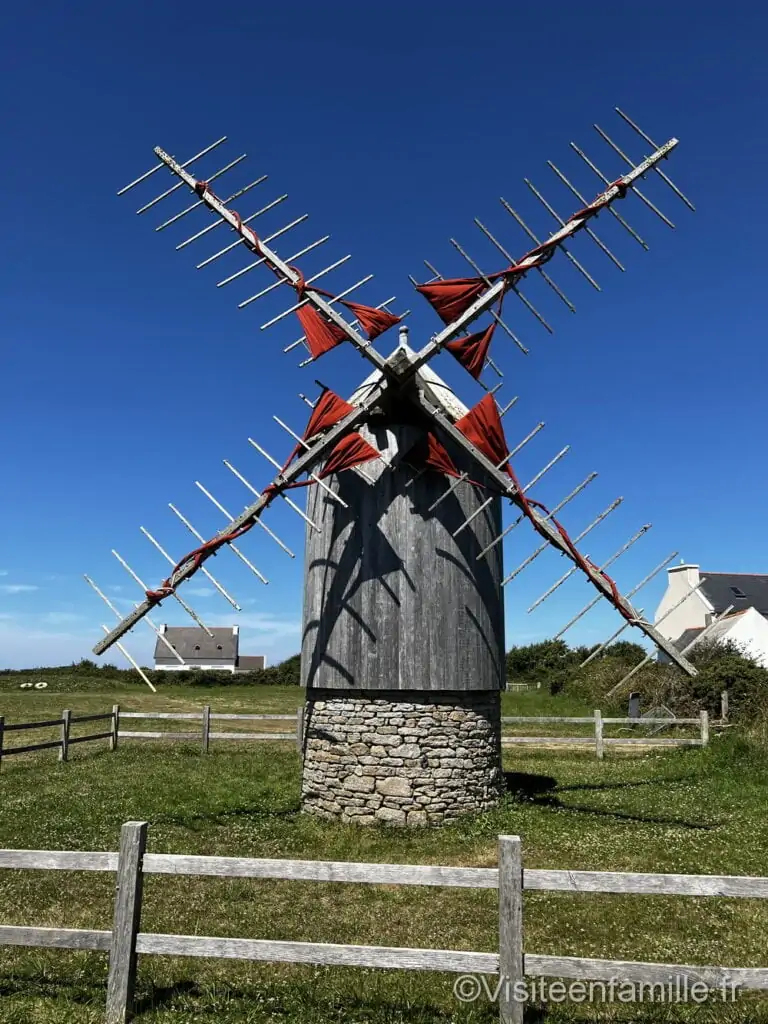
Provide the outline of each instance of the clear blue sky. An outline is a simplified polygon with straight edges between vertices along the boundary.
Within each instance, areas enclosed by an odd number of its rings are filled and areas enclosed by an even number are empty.
[[[507,301],[508,317],[532,350],[527,360],[499,333],[493,353],[506,372],[502,397],[522,396],[504,423],[512,444],[543,419],[548,426],[519,459],[520,476],[529,477],[567,442],[573,450],[533,493],[552,504],[594,468],[601,476],[563,517],[574,535],[618,494],[626,502],[583,546],[598,561],[647,521],[655,527],[615,568],[623,590],[673,550],[711,570],[767,571],[765,454],[764,169],[767,155],[764,50],[768,15],[755,3],[500,5],[483,9],[466,3],[174,4],[17,4],[4,17],[0,54],[3,160],[0,451],[0,667],[59,663],[85,656],[111,615],[81,579],[85,570],[126,609],[141,594],[109,553],[114,545],[149,583],[159,583],[166,565],[137,530],[142,523],[176,556],[190,548],[190,538],[165,505],[173,500],[206,536],[221,527],[221,517],[192,484],[198,478],[235,512],[248,496],[220,463],[226,456],[260,487],[270,479],[270,469],[245,442],[251,434],[281,457],[290,447],[271,414],[300,428],[308,412],[296,396],[317,376],[345,395],[368,369],[348,347],[301,372],[281,348],[299,335],[292,319],[263,333],[258,326],[287,303],[280,292],[244,311],[235,304],[270,281],[257,272],[222,290],[214,283],[242,264],[238,257],[198,272],[193,265],[224,243],[221,231],[177,254],[173,245],[206,222],[203,214],[157,236],[152,227],[182,207],[173,200],[138,219],[135,208],[166,186],[160,176],[120,200],[115,190],[152,164],[155,144],[184,157],[225,133],[231,140],[199,168],[207,174],[246,150],[250,159],[225,179],[233,189],[266,172],[270,179],[237,204],[244,216],[286,191],[291,199],[261,222],[263,232],[307,211],[311,218],[278,249],[286,256],[328,231],[333,239],[302,262],[310,272],[351,251],[350,266],[328,278],[329,287],[377,274],[360,298],[374,303],[397,292],[399,309],[412,306],[411,340],[420,346],[439,322],[406,281],[426,256],[449,276],[466,272],[447,240],[455,236],[494,270],[500,266],[471,221],[481,217],[517,256],[527,240],[497,202],[503,194],[543,236],[553,224],[521,182],[529,176],[565,215],[578,205],[545,166],[550,158],[591,198],[597,182],[567,146],[574,139],[613,177],[623,166],[590,127],[595,120],[639,157],[645,149],[612,111],[619,104],[658,140],[682,140],[666,169],[698,206],[694,216],[658,181],[647,190],[678,226],[673,233],[632,197],[621,210],[651,245],[649,254],[603,216],[597,230],[628,268],[623,275],[585,238],[572,248],[604,287],[600,296],[559,255],[549,268],[579,309],[574,317],[536,280],[527,289],[557,330],[551,339],[518,303]],[[302,569],[256,531],[242,545],[272,582],[264,588],[226,551],[216,559],[215,571],[243,604],[244,649],[277,658],[298,650]],[[548,552],[507,589],[508,640],[522,642],[548,636],[590,595],[575,579],[530,617],[524,610],[567,566]],[[234,622],[228,606],[201,577],[185,592],[211,625]],[[599,641],[619,622],[607,607],[585,619],[573,640]],[[471,405],[482,393],[446,354],[436,367]],[[271,511],[268,520],[300,555],[303,525],[291,512]],[[533,532],[521,526],[506,549],[510,569],[535,547]],[[146,660],[154,638],[142,626],[128,646]],[[664,586],[661,580],[640,603],[652,611]]]

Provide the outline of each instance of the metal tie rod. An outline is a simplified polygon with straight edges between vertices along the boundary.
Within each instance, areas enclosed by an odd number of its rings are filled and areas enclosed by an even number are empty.
[[[605,641],[589,655],[587,659],[579,665],[579,670],[585,666],[604,649],[617,640],[620,635],[631,627],[638,624],[642,619],[645,609],[642,608],[637,611],[637,622],[633,621],[627,620]]]
[[[214,638],[214,634],[211,631],[189,605],[175,592],[172,595],[187,613],[207,634],[210,638]],[[112,553],[124,568],[132,577],[146,594],[148,589],[145,584],[131,568],[115,549],[112,549]]]
[[[243,236],[239,236],[236,240],[196,265],[196,269],[201,269],[235,248],[243,242]],[[284,194],[241,221],[244,226],[250,223],[255,219],[279,205],[288,198],[288,194]],[[294,221],[288,226],[282,230],[282,234],[291,227],[309,218],[308,214]]]
[[[544,519],[549,520],[559,511],[582,491],[598,476],[598,472],[593,472],[563,499],[555,507]],[[505,536],[509,533],[526,518],[523,514],[504,529],[501,534],[497,537],[478,554],[476,560],[478,560],[486,554],[495,546],[503,540]]]
[[[273,415],[273,420],[293,438],[300,446],[309,451],[311,447],[301,436],[296,433],[276,415]],[[331,498],[340,504],[345,508],[349,507],[325,482],[315,474],[308,474],[312,480],[318,484]],[[269,459],[278,469],[282,468],[279,463],[271,459],[269,455],[261,449],[259,449],[265,457]]]
[[[646,524],[616,552],[599,567],[602,572],[612,564],[638,540],[651,529],[652,524]],[[526,610],[530,613],[551,595],[577,571],[578,566],[574,566],[569,570]]]
[[[205,576],[236,611],[242,611],[241,606],[228,593],[223,587],[204,566],[199,567]],[[198,540],[203,544],[206,542],[206,538],[195,529],[189,521],[174,504],[169,502],[168,505],[171,510],[188,530]]]
[[[162,161],[118,191],[117,194],[119,196],[127,192],[162,168],[168,166]],[[225,142],[228,138],[224,136],[195,155],[179,166],[186,168],[195,161]]]
[[[267,261],[263,256],[262,258],[217,283],[216,287],[222,287],[260,265]],[[330,239],[331,235],[326,235],[287,258],[288,262],[292,261],[302,256]],[[272,241],[272,236],[264,241]]]
[[[180,250],[225,222],[222,217],[210,223],[205,227],[176,246],[176,251]],[[222,169],[207,180],[208,185],[216,178],[230,169],[242,160],[246,158],[245,154]],[[229,203],[249,189],[241,189],[227,198],[224,202]],[[263,176],[260,180],[264,180],[267,176]]]
[[[517,295],[526,307],[545,328],[550,334],[554,333],[551,327],[545,319],[527,298],[519,291],[517,286],[513,284],[510,289]],[[476,262],[472,259],[455,239],[451,238],[450,242],[466,261],[483,279],[488,286],[491,287],[491,282]],[[499,317],[495,314],[494,318],[500,325],[505,326]]]
[[[693,212],[695,212],[695,207],[665,173],[657,165],[653,168],[661,178],[686,205]],[[651,138],[641,130],[637,124],[633,121],[619,108],[614,108],[621,118],[641,136],[654,150],[658,148]]]
[[[552,161],[547,160],[547,163],[550,168],[567,188],[578,198],[584,207],[588,202],[578,191]],[[584,229],[589,236],[606,254],[619,269],[624,272],[625,268],[615,256],[599,238],[594,231],[585,225]]]
[[[581,540],[590,532],[624,501],[623,496],[616,499],[587,526],[572,542],[575,546]],[[501,585],[506,585],[529,565],[545,550],[550,547],[549,542],[545,542],[503,580]]]
[[[281,277],[271,284],[249,298],[238,304],[238,308],[243,308],[279,287],[285,283],[291,283],[287,278]],[[307,280],[307,284],[311,283],[351,258],[351,254],[346,257],[326,268]],[[288,258],[287,262],[296,258],[296,255]]]
[[[475,224],[499,251],[509,261],[510,265],[514,264],[515,260],[512,256],[501,244],[478,218],[474,218]],[[576,312],[575,308],[556,284],[541,267],[536,267],[539,273],[572,312]],[[539,244],[535,237],[531,235],[536,244]]]
[[[305,512],[281,491],[280,497],[296,512],[306,523],[317,532],[321,532],[321,528],[304,513]],[[225,465],[256,497],[259,501],[263,495],[227,460],[223,460]]]
[[[521,493],[525,493],[541,479],[558,461],[565,456],[570,449],[570,445],[567,445],[548,462],[523,489]],[[494,501],[497,495],[493,495],[480,505],[469,517],[452,535],[454,538],[460,533],[487,507]],[[509,460],[505,459],[498,468],[500,468]]]
[[[156,689],[138,664],[123,645],[119,641],[115,641],[115,645],[140,676],[153,692],[156,692]],[[102,622],[101,627],[105,634],[109,635],[111,630]]]
[[[155,228],[156,233],[163,230],[198,208],[205,205],[202,199],[189,206],[179,213],[170,218]],[[267,180],[268,176],[265,174],[242,188],[231,194],[226,201],[228,203],[233,201],[246,193],[251,189]],[[209,182],[214,180],[218,176],[224,172],[222,170],[208,179]]]
[[[637,187],[633,186],[633,190],[645,205],[650,209],[665,223],[674,230],[675,225],[640,191]],[[592,125],[598,133],[611,147],[629,166],[634,167],[633,162],[608,136],[596,123]]]
[[[290,558],[295,558],[295,554],[263,521],[261,517],[255,521],[278,545]],[[225,458],[223,462],[226,467],[237,476],[239,476],[230,463]]]
[[[305,285],[309,285],[345,263],[351,258],[351,254],[347,254],[346,256],[336,261],[327,267],[305,280]],[[260,326],[262,331],[283,319],[290,314],[307,304],[309,300],[304,299],[294,305],[269,321]],[[238,304],[238,308],[243,308],[251,302],[255,300],[258,296],[254,296]],[[289,278],[281,278],[277,284],[289,282]]]
[[[688,644],[683,649],[680,653],[684,656],[694,647],[703,641],[707,636],[711,634],[720,621],[733,611],[734,605],[730,605],[720,614],[696,637]],[[616,692],[646,664],[654,657],[653,651],[620,680],[606,695],[608,698]]]
[[[679,554],[676,550],[655,568],[638,584],[624,596],[628,600],[660,572]],[[572,619],[552,638],[557,640],[580,619],[584,615],[595,606],[604,595],[600,594],[591,601]]]
[[[656,626],[668,617],[668,616],[685,602],[689,597],[697,592],[706,581],[704,578],[694,587],[690,589],[652,625]],[[583,663],[578,668],[582,668],[596,657],[620,634],[620,630],[593,651]],[[627,628],[632,624],[628,622],[622,628]],[[642,615],[644,610],[639,611],[638,615]]]
[[[523,178],[524,182],[530,190],[560,225],[564,227],[566,222],[561,218],[527,178]],[[597,283],[561,242],[560,247],[570,261],[583,275],[596,290],[600,291],[601,289]]]
[[[164,633],[146,616],[145,620],[152,630],[156,633],[157,637],[168,649],[171,653],[183,666],[187,664],[176,649],[168,640]],[[121,613],[95,583],[87,574],[83,574],[86,581],[116,616],[118,620],[122,619]],[[142,676],[154,693],[156,689],[142,673]]]
[[[183,180],[172,186],[159,196],[147,203],[137,211],[137,214],[141,214],[152,208],[161,201],[166,198],[183,186],[184,184]],[[222,170],[216,173],[216,178],[246,158],[248,154],[243,154]],[[213,176],[212,178],[208,180],[213,180]]]
[[[649,247],[646,243],[639,235],[617,211],[611,204],[608,208],[614,217],[643,248],[648,251]],[[574,142],[568,144],[600,179],[604,184],[610,186],[610,181]]]
[[[269,581],[249,560],[233,543],[228,541],[227,544],[232,551],[256,576],[260,581],[266,585]],[[213,496],[199,481],[195,481],[195,484],[224,515],[230,522],[234,522],[234,518]]]

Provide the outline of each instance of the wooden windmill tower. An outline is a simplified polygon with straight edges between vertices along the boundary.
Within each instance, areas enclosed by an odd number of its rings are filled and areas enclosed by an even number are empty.
[[[249,443],[275,466],[278,474],[260,493],[229,461],[224,463],[251,492],[254,501],[234,517],[199,483],[229,522],[208,541],[173,504],[171,508],[200,543],[177,561],[146,531],[142,531],[173,567],[169,576],[152,590],[120,559],[145,592],[142,602],[93,648],[101,655],[165,599],[175,599],[206,629],[179,592],[185,580],[203,571],[233,607],[238,604],[210,574],[206,562],[226,546],[264,580],[237,544],[257,524],[292,555],[262,518],[267,508],[286,501],[307,523],[302,668],[306,696],[303,806],[314,813],[364,822],[434,823],[492,805],[501,793],[500,691],[505,686],[503,587],[550,545],[572,563],[571,570],[530,607],[532,611],[572,574],[583,573],[598,594],[565,629],[602,598],[614,606],[626,627],[636,627],[689,675],[694,667],[633,606],[628,598],[674,558],[676,551],[625,597],[605,570],[650,527],[645,526],[601,566],[582,554],[576,544],[622,502],[618,498],[573,540],[555,515],[596,477],[592,474],[551,511],[530,496],[530,488],[567,452],[564,448],[530,481],[520,482],[514,467],[516,454],[544,424],[509,450],[501,419],[516,399],[501,407],[481,377],[486,366],[500,374],[488,351],[495,331],[504,331],[523,353],[528,350],[502,317],[505,299],[512,294],[546,327],[545,319],[519,288],[527,274],[538,272],[564,303],[573,307],[545,267],[560,250],[595,287],[599,287],[566,246],[575,234],[587,235],[622,269],[621,264],[592,230],[599,214],[616,218],[645,249],[645,243],[613,206],[633,193],[671,226],[671,222],[636,187],[647,174],[658,175],[690,206],[659,166],[678,144],[675,138],[659,147],[620,111],[653,152],[637,164],[598,128],[628,170],[608,179],[577,146],[573,149],[602,181],[602,192],[590,203],[555,166],[550,167],[580,203],[577,213],[563,220],[530,182],[529,187],[559,226],[542,242],[504,199],[503,204],[534,244],[518,259],[478,220],[477,225],[500,256],[500,268],[486,274],[456,241],[452,244],[473,269],[473,277],[443,279],[430,263],[431,279],[415,288],[432,305],[443,326],[422,345],[409,345],[403,318],[390,311],[394,298],[373,306],[349,298],[372,274],[337,292],[326,291],[315,282],[350,259],[339,260],[309,275],[293,262],[325,243],[328,235],[283,258],[270,243],[307,218],[301,217],[262,238],[251,224],[287,197],[283,196],[244,218],[228,204],[265,180],[260,178],[221,200],[212,183],[244,159],[240,157],[204,180],[188,169],[226,140],[220,140],[182,164],[157,147],[158,164],[120,192],[125,192],[166,168],[177,182],[138,211],[142,213],[170,196],[190,190],[193,201],[158,227],[164,230],[195,211],[211,212],[215,219],[176,247],[180,249],[222,225],[234,231],[235,240],[198,264],[201,269],[230,252],[250,254],[251,261],[218,283],[224,286],[261,267],[276,280],[239,304],[243,307],[279,287],[294,289],[295,301],[263,328],[296,314],[303,333],[287,350],[303,345],[311,362],[341,343],[352,344],[374,371],[347,400],[321,385],[308,422],[301,436],[274,417],[292,436],[296,445],[282,464],[249,437]],[[488,393],[468,409],[432,369],[431,359],[447,349]],[[529,559],[504,576],[502,539],[524,520],[543,541]],[[374,347],[373,340],[398,325],[400,341],[388,357]],[[517,518],[502,531],[502,501],[514,504]],[[297,505],[295,489],[307,486],[306,509]]]

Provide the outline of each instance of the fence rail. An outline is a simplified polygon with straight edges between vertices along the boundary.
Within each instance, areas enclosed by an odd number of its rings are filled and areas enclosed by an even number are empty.
[[[593,725],[594,736],[547,736],[503,735],[501,740],[502,746],[522,744],[546,746],[554,745],[594,746],[596,757],[601,760],[605,757],[605,746],[681,747],[690,746],[706,747],[709,743],[710,723],[708,712],[702,710],[697,718],[641,718],[603,717],[601,710],[595,710],[592,716],[561,717],[557,716],[502,716],[501,724],[566,724]],[[604,725],[625,725],[641,728],[648,725],[683,726],[697,726],[699,730],[699,739],[640,736],[604,737]]]
[[[4,756],[38,750],[59,748],[59,760],[66,761],[69,746],[78,743],[109,739],[109,750],[116,750],[119,739],[185,741],[200,740],[203,752],[208,753],[211,740],[256,742],[263,741],[294,741],[300,754],[302,749],[304,732],[304,707],[299,708],[296,714],[245,714],[212,712],[207,704],[198,712],[137,712],[121,710],[119,705],[114,705],[110,713],[75,716],[66,709],[59,718],[36,722],[6,724],[0,715],[0,765]],[[677,719],[604,717],[598,709],[592,716],[502,716],[501,725],[564,724],[593,725],[593,736],[561,736],[502,735],[502,745],[538,745],[593,746],[599,760],[604,757],[606,747],[638,746],[667,747],[706,746],[709,742],[710,722],[707,711],[702,711],[698,717]],[[640,736],[604,737],[605,725],[623,725],[641,728],[647,725],[699,727],[699,739]],[[59,740],[11,747],[4,746],[4,735],[17,731],[57,727],[62,728]],[[256,732],[212,731],[211,722],[294,722],[295,731]],[[122,720],[200,722],[200,731],[144,730],[122,729]],[[110,721],[109,730],[82,737],[71,737],[71,725],[99,721]]]
[[[113,925],[110,931],[0,925],[0,945],[109,951],[110,963],[107,990],[107,1024],[124,1024],[131,1012],[138,954],[227,958],[260,961],[501,975],[506,984],[500,988],[499,1011],[501,1024],[522,1024],[524,1004],[510,995],[525,976],[667,984],[675,978],[716,988],[730,982],[744,989],[768,990],[768,969],[650,963],[524,953],[523,942],[523,890],[659,895],[709,896],[768,899],[768,878],[753,877],[523,869],[520,837],[499,835],[497,868],[268,859],[146,853],[147,823],[130,821],[122,826],[119,852],[93,852],[0,850],[0,868],[117,872]],[[140,929],[143,877],[148,874],[185,875],[375,884],[425,885],[499,890],[499,952],[485,952],[143,933]]]
[[[73,744],[109,739],[109,750],[117,749],[118,739],[200,740],[203,752],[208,753],[210,740],[265,741],[295,741],[300,752],[304,718],[303,707],[295,714],[241,714],[211,712],[210,706],[204,706],[200,712],[125,712],[116,704],[110,712],[76,716],[69,710],[63,710],[60,717],[41,721],[6,724],[3,716],[0,716],[0,766],[5,756],[49,749],[59,749],[59,761],[67,762],[69,747]],[[292,722],[297,725],[294,732],[249,732],[211,731],[211,721],[227,721]],[[122,719],[170,720],[201,722],[200,732],[182,731],[137,731],[121,729]],[[5,745],[5,735],[19,731],[60,727],[59,739],[9,747]],[[71,736],[71,725],[109,720],[109,730],[83,736]]]

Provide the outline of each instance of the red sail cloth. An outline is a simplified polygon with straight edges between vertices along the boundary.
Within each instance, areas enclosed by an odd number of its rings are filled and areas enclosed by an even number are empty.
[[[445,346],[475,379],[480,378],[495,329],[496,325],[495,321],[484,330],[447,342]]]
[[[354,466],[380,457],[380,452],[368,443],[359,433],[355,432],[346,436],[336,445],[324,467],[318,475],[323,478],[334,473],[338,473]]]
[[[317,358],[346,339],[344,331],[336,325],[326,320],[308,303],[297,310],[297,315],[305,335],[312,357]]]
[[[446,449],[433,433],[428,432],[414,447],[407,457],[408,463],[418,469],[430,467],[448,476],[458,477],[460,474]]]
[[[399,322],[401,318],[385,310],[347,301],[341,303],[354,314],[360,323],[367,337],[370,342]]]
[[[322,430],[332,427],[348,414],[355,411],[355,407],[341,398],[330,389],[325,389],[316,403],[303,434],[304,441],[308,441]]]
[[[416,286],[416,290],[423,295],[432,306],[445,324],[450,324],[465,311],[488,286],[482,278],[461,278],[438,281]]]
[[[495,466],[499,466],[508,454],[508,448],[495,399],[489,393],[463,417],[454,424]],[[509,474],[511,470],[507,462],[501,468]]]

